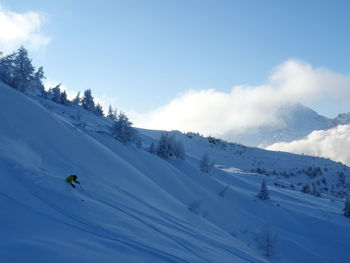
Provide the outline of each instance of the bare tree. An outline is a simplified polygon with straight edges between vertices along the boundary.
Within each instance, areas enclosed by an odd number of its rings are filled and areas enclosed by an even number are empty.
[[[272,232],[270,224],[266,224],[263,230],[258,238],[258,245],[260,249],[261,249],[264,256],[270,260],[276,259],[277,255],[277,244],[278,238],[276,234]]]

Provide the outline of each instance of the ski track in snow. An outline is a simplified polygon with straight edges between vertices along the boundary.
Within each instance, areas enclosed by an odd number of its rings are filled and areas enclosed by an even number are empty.
[[[94,248],[91,259],[97,261],[106,253],[130,262],[204,262],[208,263],[251,262],[266,262],[254,243],[264,224],[269,223],[280,237],[279,249],[283,254],[279,262],[345,262],[350,240],[347,234],[350,230],[349,223],[342,215],[343,200],[324,195],[320,198],[289,189],[289,184],[299,177],[302,183],[309,182],[307,177],[298,175],[286,179],[254,173],[257,168],[265,168],[269,172],[276,169],[278,174],[284,170],[295,173],[310,166],[322,168],[323,174],[333,184],[337,183],[337,174],[341,171],[349,178],[347,167],[326,160],[313,157],[274,152],[232,144],[224,147],[219,141],[212,145],[207,139],[194,135],[190,138],[178,132],[172,132],[185,143],[187,156],[185,160],[163,160],[144,151],[145,147],[159,138],[161,131],[140,130],[140,135],[146,143],[143,149],[123,145],[108,136],[110,122],[80,108],[82,120],[87,122],[86,128],[77,128],[75,117],[77,106],[63,106],[44,100],[46,106],[0,84],[1,93],[0,106],[9,105],[1,111],[4,125],[0,126],[1,146],[7,150],[0,153],[0,171],[4,182],[0,192],[0,199],[9,211],[14,210],[16,214],[6,213],[0,222],[20,222],[25,219],[10,217],[23,215],[40,222],[31,225],[49,225],[44,229],[28,229],[25,234],[19,233],[15,236],[29,239],[24,241],[14,239],[0,241],[0,250],[6,259],[15,257],[1,250],[2,246],[21,251],[22,247],[43,249],[44,254],[52,250],[55,245],[60,249],[68,249],[64,244],[66,238],[75,238],[70,252],[76,249],[82,251],[86,246]],[[207,153],[217,163],[211,175],[201,173],[197,167],[203,153]],[[65,173],[75,173],[81,175],[83,189],[74,189],[64,182]],[[256,195],[263,177],[267,182],[271,200],[265,201],[257,200]],[[191,213],[187,206],[199,200],[201,204],[198,213]],[[62,230],[56,242],[51,240],[57,234],[52,226]],[[225,196],[218,195],[227,185],[229,189]],[[63,261],[70,262],[68,256],[61,254]],[[273,183],[284,184],[287,188],[278,187]],[[35,256],[29,253],[27,257],[35,261]],[[49,257],[43,255],[42,261],[50,261]],[[110,262],[104,257],[103,262]],[[81,260],[89,258],[84,255]]]

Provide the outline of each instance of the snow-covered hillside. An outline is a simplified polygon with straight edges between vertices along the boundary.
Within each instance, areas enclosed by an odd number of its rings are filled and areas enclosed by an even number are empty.
[[[336,118],[332,119],[323,116],[311,109],[299,103],[296,104],[286,105],[280,107],[272,118],[274,121],[261,126],[241,131],[237,131],[233,130],[223,135],[222,138],[247,145],[265,147],[278,142],[290,142],[304,137],[316,130],[326,130],[341,124],[350,124],[350,114],[348,113],[339,114]]]
[[[343,201],[333,196],[346,195],[349,178],[349,167],[319,158],[267,151],[223,142],[219,140],[175,132],[177,139],[182,140],[186,151],[186,160],[171,159],[164,160],[146,150],[151,143],[159,139],[161,131],[139,130],[144,148],[121,144],[109,135],[110,121],[83,110],[76,106],[63,106],[38,97],[29,97],[4,85],[0,85],[0,201],[3,213],[0,219],[0,262],[227,262],[266,262],[263,238],[267,224],[271,230],[268,235],[275,235],[279,238],[273,242],[274,259],[280,262],[344,262],[348,259],[350,220],[342,215]],[[210,175],[200,171],[198,165],[204,152],[217,164]],[[267,181],[271,199],[264,201],[255,198],[263,178]],[[299,192],[301,187],[298,183],[313,183],[322,197]],[[82,188],[73,189],[63,179],[71,173],[78,174]],[[334,191],[318,188],[317,179],[321,181],[324,176],[328,187],[334,185]],[[339,183],[339,177],[346,181]]]

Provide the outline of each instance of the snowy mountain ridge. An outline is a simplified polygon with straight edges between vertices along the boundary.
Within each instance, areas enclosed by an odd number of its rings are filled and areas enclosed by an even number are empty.
[[[334,121],[336,125],[339,125],[350,124],[350,113],[340,113],[340,115],[339,113],[335,119],[334,117]]]
[[[274,117],[273,115],[274,122],[246,130],[240,131],[235,131],[233,130],[224,134],[222,138],[232,141],[241,143],[246,145],[263,147],[264,148],[277,142],[290,142],[304,137],[316,130],[327,130],[342,124],[350,124],[350,113],[345,113],[339,114],[336,118],[332,119],[323,116],[311,109],[299,103],[294,103],[296,104],[283,105],[276,111]]]
[[[75,106],[63,106],[36,96],[29,97],[0,83],[0,172],[2,176],[0,200],[4,213],[0,220],[2,238],[0,242],[0,256],[3,262],[140,262],[268,262],[265,256],[267,249],[263,242],[266,232],[278,236],[273,245],[273,258],[281,262],[346,262],[350,227],[349,220],[342,215],[343,202],[340,198],[349,194],[349,167],[325,159],[263,150],[225,142],[211,137],[205,138],[192,133],[171,132],[185,145],[186,156],[185,160],[172,159],[164,160],[147,151],[150,144],[158,141],[162,132],[138,129],[143,145],[141,149],[131,145],[123,145],[110,136],[111,121]],[[206,153],[216,164],[210,175],[200,171],[198,167],[202,154]],[[266,179],[271,199],[263,201],[256,198],[262,179]],[[78,174],[82,188],[73,189],[63,180],[70,173]],[[311,187],[310,194],[299,192],[306,183]]]

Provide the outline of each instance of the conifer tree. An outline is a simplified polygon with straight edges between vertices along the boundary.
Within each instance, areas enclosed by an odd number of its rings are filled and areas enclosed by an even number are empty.
[[[61,92],[60,97],[60,103],[66,105],[70,104],[69,103],[69,101],[67,97],[66,91],[62,91],[64,92]]]
[[[210,166],[209,162],[209,158],[207,154],[208,153],[204,153],[200,161],[200,170],[205,173],[209,173]]]
[[[185,152],[184,147],[182,141],[176,141],[176,139],[173,143],[175,144],[173,146],[174,156],[179,159],[184,159],[185,157]]]
[[[130,122],[127,116],[122,112],[120,112],[120,113],[112,128],[112,136],[119,141],[125,144],[126,144],[133,140],[133,139],[135,135],[135,131],[133,127],[132,126],[132,122]]]
[[[98,103],[97,104],[95,107],[94,112],[97,116],[103,116],[104,113],[103,112],[102,106]]]
[[[34,92],[38,94],[43,97],[47,97],[47,93],[45,90],[45,88],[42,81],[45,79],[43,68],[44,67],[39,67],[39,68],[34,74],[32,81],[32,85],[31,85]]]
[[[31,60],[28,56],[28,52],[23,46],[18,49],[16,53],[13,62],[13,66],[14,64],[12,75],[13,73],[13,87],[23,92],[24,92],[26,88],[30,86],[30,83],[33,77],[34,69],[32,65]]]
[[[80,105],[81,104],[80,91],[79,91],[76,96],[73,100],[73,104],[76,105]]]
[[[167,133],[165,132],[166,133],[162,133],[158,144],[157,151],[157,155],[164,159],[168,159],[171,155],[172,157],[172,144],[173,136],[171,136]]]
[[[85,90],[84,95],[84,96],[81,103],[82,103],[82,107],[87,110],[92,111],[94,111],[95,107],[94,99],[93,98],[91,94],[91,90],[89,90],[91,89]]]
[[[52,88],[49,90],[50,98],[55,102],[60,104],[61,102],[61,92],[60,88],[61,84],[58,84],[58,85],[53,88]]]
[[[13,87],[13,77],[14,63],[15,53],[12,53],[1,58],[0,61],[0,80],[6,84]]]
[[[261,188],[258,194],[257,195],[258,198],[262,200],[266,200],[269,199],[269,195],[265,181],[264,179],[261,184]]]
[[[345,206],[343,212],[344,210],[344,216],[350,218],[350,197],[347,197],[346,201],[345,199]]]
[[[175,136],[166,132],[161,134],[161,138],[160,138],[156,152],[157,152],[157,155],[164,159],[168,159],[170,157],[174,157],[182,159],[184,159],[185,155],[185,150],[184,150],[182,142],[178,141],[175,140]]]
[[[156,148],[153,142],[152,142],[149,148],[149,152],[153,154],[156,154]]]
[[[113,109],[111,105],[109,105],[109,107],[107,117],[108,118],[112,120],[116,120],[116,111],[113,111]]]

